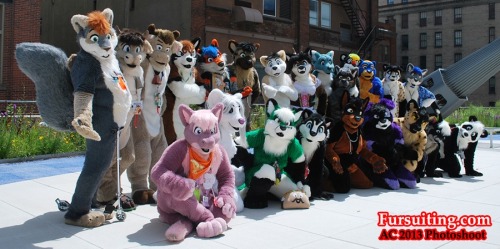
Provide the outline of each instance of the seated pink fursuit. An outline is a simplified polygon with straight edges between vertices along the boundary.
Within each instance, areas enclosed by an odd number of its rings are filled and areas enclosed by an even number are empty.
[[[233,197],[235,185],[234,173],[231,167],[226,151],[219,145],[220,135],[218,127],[222,114],[223,104],[217,104],[210,110],[202,110],[194,111],[184,104],[179,107],[180,118],[185,128],[184,132],[185,138],[176,141],[167,148],[160,159],[151,171],[151,177],[157,186],[157,207],[160,218],[163,222],[171,224],[164,234],[169,241],[182,241],[196,226],[196,232],[199,237],[213,237],[221,234],[227,230],[227,224],[235,215],[236,208]]]

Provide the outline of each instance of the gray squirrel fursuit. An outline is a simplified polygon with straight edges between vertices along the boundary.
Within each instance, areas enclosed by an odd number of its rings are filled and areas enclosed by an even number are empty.
[[[65,224],[86,227],[96,227],[102,225],[107,217],[101,212],[91,211],[91,205],[101,179],[111,163],[119,129],[125,125],[126,117],[131,105],[131,96],[120,70],[115,54],[114,49],[118,42],[116,34],[112,28],[113,14],[112,9],[106,9],[101,12],[97,10],[86,15],[75,15],[70,19],[77,36],[77,40],[82,49],[78,53],[69,72],[66,66],[67,57],[61,50],[50,45],[37,43],[21,43],[16,48],[16,59],[21,70],[35,83],[37,94],[37,101],[42,117],[47,124],[55,129],[64,130],[71,130],[70,122],[79,133],[86,138],[86,151],[84,164],[73,195],[71,203],[65,215]]]

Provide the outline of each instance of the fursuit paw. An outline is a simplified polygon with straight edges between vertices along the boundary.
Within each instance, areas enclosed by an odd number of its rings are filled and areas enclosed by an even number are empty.
[[[438,178],[443,177],[443,174],[440,172],[432,171],[434,172],[425,172],[425,175],[428,177],[434,177]]]
[[[338,158],[333,158],[332,161],[332,168],[335,173],[340,175],[344,173],[344,171],[342,167],[341,163],[340,163]]]
[[[186,200],[192,196],[193,196],[195,187],[195,183],[196,184],[194,180],[188,178],[184,178],[184,183],[173,191],[174,197],[179,200]]]
[[[166,230],[165,235],[166,239],[169,241],[174,242],[178,242],[184,240],[187,235],[193,230],[193,225],[191,221],[183,219],[181,219],[173,224]]]
[[[262,85],[264,89],[264,95],[268,98],[274,98],[276,95],[278,91],[277,89],[273,87],[266,84],[262,84]]]
[[[74,119],[71,123],[72,125],[75,129],[75,131],[83,137],[87,139],[95,140],[96,141],[100,141],[101,139],[100,135],[94,130],[92,124],[92,120],[90,116],[85,116],[82,114]]]
[[[146,189],[148,190],[138,190],[133,193],[132,198],[133,202],[138,205],[152,204],[156,204],[156,202],[153,196],[154,196],[155,191],[150,189]]]
[[[215,218],[215,219],[208,221],[199,223],[197,227],[196,228],[197,234],[199,237],[208,238],[214,237],[221,234],[225,231],[227,230],[227,224],[225,220],[221,218]]]
[[[304,192],[309,199],[311,196],[311,189],[309,185],[303,185],[302,182],[298,182],[297,185],[298,189]]]
[[[469,176],[483,176],[483,175],[482,173],[475,170],[470,171],[466,172],[466,175]]]
[[[100,226],[104,223],[106,219],[104,214],[102,212],[92,211],[88,213],[75,220],[67,218],[65,220],[65,224],[76,226],[85,227],[91,228]]]
[[[228,218],[234,218],[236,215],[236,206],[233,199],[230,197],[228,195],[226,199],[226,197],[218,196],[215,202],[215,206],[216,206],[222,209],[222,213]]]

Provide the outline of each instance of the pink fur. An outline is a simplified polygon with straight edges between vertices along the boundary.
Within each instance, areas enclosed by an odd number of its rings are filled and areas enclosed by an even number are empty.
[[[197,234],[201,237],[214,237],[227,230],[227,223],[235,214],[236,207],[233,199],[234,187],[234,173],[231,167],[227,154],[218,143],[220,135],[216,127],[222,114],[222,103],[209,110],[192,111],[188,106],[180,106],[179,111],[183,124],[186,126],[185,131],[186,138],[176,141],[167,148],[160,159],[153,168],[151,172],[151,178],[158,185],[157,207],[161,220],[172,225],[164,234],[169,241],[181,241],[193,229],[192,224],[196,225]],[[189,161],[188,150],[190,146],[202,156],[206,155],[208,158],[208,153],[200,149],[207,149],[213,153],[211,170],[218,182],[218,194],[214,205],[208,209],[198,202],[193,194],[195,187],[195,181],[187,177],[189,170]],[[200,133],[195,133],[196,127],[202,128]],[[191,221],[191,228],[187,224],[184,219]]]

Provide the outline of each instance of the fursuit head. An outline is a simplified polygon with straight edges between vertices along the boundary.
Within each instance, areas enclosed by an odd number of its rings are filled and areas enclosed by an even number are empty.
[[[284,50],[281,50],[268,56],[261,56],[260,59],[261,64],[265,67],[264,69],[267,75],[275,77],[280,77],[285,74],[286,68],[287,68],[286,63],[287,56]]]
[[[191,41],[186,40],[182,40],[180,43],[182,44],[182,48],[171,56],[171,60],[177,68],[179,75],[184,80],[187,78],[194,78],[195,76],[194,72],[196,72],[195,66],[197,62],[198,55],[197,50],[199,47],[201,40],[200,38],[196,38]]]
[[[335,66],[334,72],[335,76],[333,80],[333,84],[332,85],[334,90],[338,89],[342,89],[348,91],[349,91],[350,95],[354,97],[359,93],[359,90],[357,89],[356,82],[358,72],[358,68],[350,68],[352,69],[344,68],[340,68],[339,66]]]
[[[316,150],[320,145],[323,142],[329,137],[329,128],[331,124],[330,119],[323,116],[312,110],[308,109],[304,109],[301,117],[300,121],[297,126],[298,128],[297,138],[298,138],[303,148],[306,160],[306,164],[310,162]]]
[[[221,144],[227,152],[229,159],[232,159],[236,153],[236,145],[234,141],[237,137],[237,134],[246,134],[246,120],[244,116],[244,107],[242,101],[242,93],[237,93],[233,95],[225,93],[218,89],[213,89],[209,94],[206,103],[208,108],[212,108],[218,103],[223,103],[223,114],[219,123],[219,127],[221,132]],[[245,136],[241,136],[241,140],[245,138]]]
[[[368,107],[365,116],[365,122],[364,126],[374,127],[379,130],[385,130],[390,127],[393,123],[393,116],[391,110],[395,108],[395,104],[391,100],[385,99],[381,99],[379,103],[373,104]]]
[[[364,121],[364,113],[367,106],[369,102],[369,98],[362,99],[358,97],[352,97],[345,91],[341,99],[341,105],[343,109],[341,120],[344,126],[345,130],[351,133],[357,132],[360,127]]]
[[[119,41],[116,53],[117,59],[119,60],[122,70],[125,68],[133,69],[138,68],[146,56],[148,54],[152,53],[153,49],[150,44],[142,33],[130,29],[126,29],[120,30],[117,26],[118,37],[118,41]],[[139,77],[143,77],[141,74]]]
[[[280,106],[281,107],[290,107],[290,101],[294,101],[298,99],[298,94],[293,85],[291,79],[289,75],[285,73],[287,68],[286,63],[286,54],[284,50],[279,50],[281,51],[275,52],[268,56],[260,56],[260,62],[264,67],[266,74],[261,81],[262,83],[263,96],[265,101],[271,98],[275,99]]]
[[[459,125],[459,130],[457,139],[457,143],[459,147],[459,150],[465,150],[468,146],[469,143],[474,143],[478,141],[480,137],[484,130],[484,125],[479,121],[466,121]]]
[[[254,67],[256,60],[255,52],[257,51],[261,44],[257,43],[241,42],[239,43],[234,40],[229,40],[228,47],[233,57],[234,65],[243,69],[247,70]]]
[[[202,47],[200,50],[200,68],[203,72],[207,72],[214,73],[222,75],[224,74],[228,74],[227,69],[227,54],[220,52],[219,45],[217,39],[212,39],[210,46]]]
[[[303,52],[299,52],[299,53],[288,54],[287,67],[286,73],[291,75],[292,79],[292,81],[308,81],[307,78],[311,76],[308,75],[312,72],[312,61],[310,57],[307,53]]]
[[[333,50],[326,53],[327,54],[322,54],[314,50],[310,50],[310,55],[314,69],[313,74],[321,80],[321,83],[326,92],[329,97],[332,91],[331,85],[332,79],[332,75],[334,72],[334,61],[333,63],[334,52]]]
[[[420,86],[423,80],[423,75],[424,77],[427,72],[427,69],[421,69],[421,68],[410,63],[407,66],[406,78],[408,83],[409,83],[413,86]]]
[[[410,100],[407,104],[406,113],[401,127],[407,130],[412,133],[416,133],[423,132],[428,124],[429,120],[429,116],[425,107],[419,107],[418,103],[414,100]]]
[[[294,112],[289,108],[280,107],[274,99],[269,99],[266,106],[266,111],[267,119],[265,124],[264,133],[266,137],[266,141],[264,144],[264,151],[268,153],[268,154],[281,155],[285,154],[288,146],[290,142],[294,139],[297,131],[296,127],[296,123],[299,121],[302,111]]]

